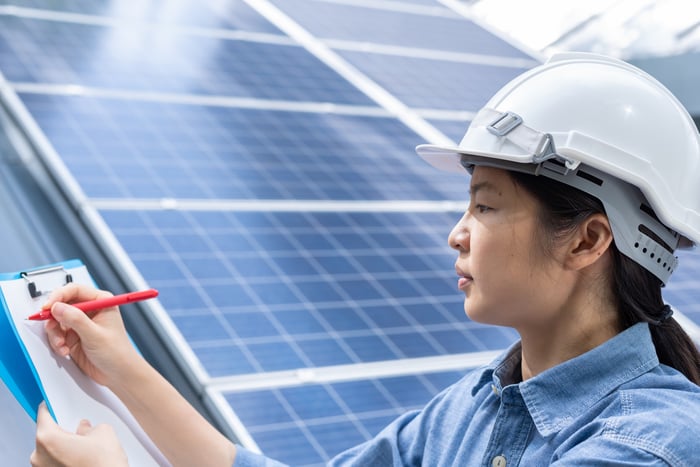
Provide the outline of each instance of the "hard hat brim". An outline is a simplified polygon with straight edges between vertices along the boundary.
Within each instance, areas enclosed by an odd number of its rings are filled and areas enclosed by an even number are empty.
[[[423,144],[416,147],[416,153],[425,161],[437,169],[449,172],[463,173],[465,169],[464,161],[476,166],[486,166],[526,172],[534,172],[535,165],[530,154],[509,154],[480,151],[466,151],[462,148],[456,146],[452,147],[427,144]]]

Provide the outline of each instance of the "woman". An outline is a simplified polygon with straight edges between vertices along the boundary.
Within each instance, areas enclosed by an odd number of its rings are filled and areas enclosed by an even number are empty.
[[[500,90],[476,116],[458,148],[419,146],[418,153],[437,167],[471,172],[470,205],[448,239],[457,254],[458,287],[465,293],[465,312],[475,321],[516,328],[522,339],[488,366],[474,371],[436,397],[423,410],[404,414],[373,439],[336,457],[331,463],[337,465],[692,465],[700,460],[700,424],[700,354],[662,301],[661,290],[677,263],[673,250],[700,242],[700,188],[696,180],[700,162],[700,138],[688,114],[663,86],[636,68],[619,61],[587,54],[564,54],[520,76]],[[61,355],[70,355],[89,376],[114,390],[173,465],[269,465],[275,463],[229,442],[204,421],[131,347],[116,309],[104,309],[91,318],[65,303],[93,299],[106,293],[69,285],[53,294],[48,303],[55,319],[47,323],[50,346]],[[37,421],[37,446],[32,465],[99,465],[100,459],[127,464],[116,439],[107,427],[80,426],[75,434],[59,429],[42,406]]]

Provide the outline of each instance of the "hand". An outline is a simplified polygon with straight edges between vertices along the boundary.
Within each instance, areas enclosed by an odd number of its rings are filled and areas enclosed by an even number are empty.
[[[128,466],[127,456],[122,448],[112,427],[102,424],[93,428],[88,420],[83,420],[78,426],[75,434],[65,431],[58,426],[51,416],[44,402],[38,407],[37,418],[36,447],[30,458],[31,465],[35,467],[44,466],[98,467],[102,466],[109,467]]]
[[[87,301],[111,296],[111,293],[83,285],[71,283],[51,293],[43,308],[50,308],[54,319],[47,320],[45,326],[50,347],[61,356],[69,355],[82,371],[98,383],[110,387],[114,383],[128,379],[122,373],[132,368],[141,358],[134,348],[127,334],[120,314],[117,307],[105,308],[89,315],[67,303]]]

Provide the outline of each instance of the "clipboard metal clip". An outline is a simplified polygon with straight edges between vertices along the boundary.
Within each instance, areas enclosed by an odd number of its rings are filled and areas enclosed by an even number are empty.
[[[36,280],[37,276],[62,272],[65,276],[65,282],[63,285],[73,282],[72,276],[62,265],[58,265],[40,269],[24,272],[20,272],[20,276],[26,281],[29,293],[32,298],[36,298],[51,291],[41,291],[37,286]]]

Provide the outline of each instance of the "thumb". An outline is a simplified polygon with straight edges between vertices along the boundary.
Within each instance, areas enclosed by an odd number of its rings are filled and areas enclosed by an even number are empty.
[[[36,436],[37,444],[47,445],[53,439],[62,436],[63,431],[54,420],[47,407],[46,403],[42,401],[37,410],[36,427]]]
[[[53,419],[48,409],[45,401],[42,401],[39,405],[37,411],[37,416],[36,421],[38,427],[45,426],[43,427],[56,425],[56,423]]]
[[[92,426],[89,420],[85,419],[81,420],[75,432],[79,435],[85,435],[89,433],[92,429]]]

